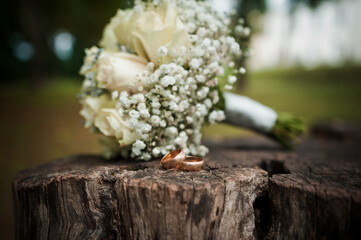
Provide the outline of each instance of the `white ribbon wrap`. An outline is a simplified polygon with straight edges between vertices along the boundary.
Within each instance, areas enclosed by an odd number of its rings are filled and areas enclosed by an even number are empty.
[[[247,97],[234,94],[230,93],[224,93],[225,101],[225,111],[226,118],[225,122],[234,125],[241,127],[249,128],[255,130],[259,132],[268,133],[271,131],[275,124],[277,119],[277,114],[274,110],[251,99]]]

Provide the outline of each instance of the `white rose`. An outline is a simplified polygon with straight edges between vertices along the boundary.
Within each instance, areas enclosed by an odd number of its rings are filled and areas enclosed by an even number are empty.
[[[158,7],[144,12],[135,12],[132,10],[127,10],[125,11],[119,10],[116,16],[111,21],[110,25],[113,29],[114,33],[117,38],[119,43],[135,51],[139,55],[152,62],[157,65],[159,57],[157,53],[159,48],[163,46],[167,48],[169,53],[181,56],[183,48],[187,49],[191,46],[188,37],[188,33],[184,25],[178,17],[177,10],[174,6],[166,1]],[[107,42],[110,35],[105,33],[103,36],[102,43]],[[168,55],[162,58],[162,61],[170,61],[172,57]],[[101,46],[106,49],[109,47],[105,44]]]
[[[94,122],[94,120],[102,107],[110,107],[115,104],[114,103],[109,97],[109,96],[104,94],[97,97],[89,96],[85,97],[85,98],[82,103],[83,107],[81,111],[80,110],[80,115],[84,117],[85,119],[85,127],[87,128],[91,126]]]
[[[120,116],[116,109],[112,108],[105,108],[100,111],[95,120],[95,126],[106,136],[113,136],[119,140],[119,144],[122,146],[128,145],[134,142],[139,138],[134,129],[129,126],[129,123]]]
[[[117,38],[115,35],[112,27],[111,24],[107,24],[103,31],[103,36],[100,42],[99,41],[99,45],[106,49],[106,51],[111,52],[115,52],[119,51],[118,42]]]
[[[121,44],[122,44],[130,48],[131,48],[132,44],[132,37],[130,33],[134,23],[134,13],[133,9],[131,9],[123,10],[119,9],[116,14],[106,26],[103,32],[103,35],[99,45],[107,51],[111,50],[113,46],[118,44],[118,40],[116,35],[114,29],[116,26],[118,27],[124,32]]]
[[[96,78],[98,82],[98,87],[107,89],[113,91],[117,90],[118,91],[129,90],[129,86],[131,83],[134,84],[135,89],[143,83],[137,81],[136,76],[144,73],[147,69],[147,62],[142,58],[132,54],[124,53],[120,52],[116,53],[107,53],[103,52],[100,56],[97,65],[97,70],[98,70]]]

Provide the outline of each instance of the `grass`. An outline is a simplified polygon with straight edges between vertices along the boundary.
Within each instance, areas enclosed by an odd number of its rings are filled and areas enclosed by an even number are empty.
[[[80,88],[81,79],[54,79],[39,89],[31,90],[25,86],[6,86],[1,88],[0,101],[1,112],[0,125],[0,174],[1,178],[0,187],[0,193],[2,197],[0,201],[0,239],[11,239],[13,234],[13,223],[11,192],[11,183],[14,176],[18,171],[36,164],[71,154],[82,153],[96,153],[101,151],[97,137],[89,134],[87,130],[82,127],[82,120],[78,113],[80,109],[76,96]],[[321,119],[340,118],[355,122],[361,122],[361,112],[359,106],[361,102],[361,68],[351,67],[338,69],[321,69],[306,71],[301,69],[287,70],[275,70],[249,74],[244,90],[238,90],[237,92],[251,97],[274,108],[279,111],[288,111],[304,117],[308,124]],[[254,134],[249,131],[220,124],[204,128],[205,137],[231,137],[248,136]]]

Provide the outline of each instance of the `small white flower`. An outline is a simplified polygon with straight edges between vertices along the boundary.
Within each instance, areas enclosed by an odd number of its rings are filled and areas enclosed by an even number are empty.
[[[250,35],[251,31],[250,28],[246,27],[245,29],[244,27],[243,33],[245,37],[246,35],[246,37]]]
[[[153,147],[152,153],[154,157],[158,157],[161,153],[161,152],[159,147],[155,147],[154,149]]]
[[[172,112],[170,111],[166,111],[164,114],[165,117],[168,118],[171,116],[172,116]]]
[[[207,34],[207,30],[203,27],[202,27],[198,29],[197,34],[198,35],[203,37]]]
[[[208,119],[211,124],[214,124],[212,123],[223,121],[225,119],[225,115],[223,111],[221,110],[216,110],[212,111],[209,115]]]
[[[242,25],[238,25],[236,26],[235,27],[235,32],[238,36],[243,34],[244,28]]]
[[[150,124],[144,123],[146,124],[142,124],[141,129],[143,132],[147,132],[151,131],[152,127]]]
[[[156,108],[157,109],[161,107],[161,104],[157,101],[152,101],[151,106],[153,107],[151,108]]]
[[[233,54],[239,54],[240,50],[240,47],[238,43],[235,42],[231,44],[230,48],[230,52]]]
[[[178,129],[176,127],[172,126],[168,127],[165,129],[165,136],[172,138],[177,136],[178,134]]]
[[[152,157],[150,153],[146,152],[142,154],[141,159],[147,161],[151,159]]]
[[[207,115],[208,112],[206,106],[203,104],[198,103],[196,106],[196,114],[199,116],[203,116]]]
[[[201,83],[205,82],[206,78],[204,75],[196,75],[196,78],[199,83]]]
[[[132,128],[137,128],[138,126],[138,119],[136,118],[130,118],[129,123]]]
[[[159,126],[160,120],[161,120],[159,116],[155,115],[154,114],[151,118],[151,121],[152,125],[156,127]]]
[[[118,98],[119,94],[119,92],[118,91],[114,91],[111,93],[111,97],[114,101],[114,99]]]
[[[152,113],[156,115],[160,115],[161,113],[159,109],[154,108],[153,110],[152,108]]]
[[[188,85],[192,84],[196,82],[194,78],[192,77],[188,77],[186,81],[187,85]]]
[[[174,85],[176,81],[174,77],[169,76],[165,76],[161,79],[161,83],[164,87],[168,87],[170,85]]]
[[[188,101],[186,100],[182,100],[179,104],[180,108],[184,110],[188,109],[190,105]]]
[[[133,147],[140,149],[144,149],[146,146],[146,144],[144,142],[140,140],[136,140],[134,144],[133,143]]]
[[[168,54],[168,50],[167,47],[163,46],[159,47],[159,48],[157,52],[158,56],[163,57],[164,57]]]
[[[134,144],[133,142],[132,149],[132,153],[136,156],[140,156],[141,154],[141,150],[145,149],[146,148],[146,144],[142,141],[140,140],[136,140]]]
[[[219,40],[215,40],[213,41],[213,45],[215,48],[219,48],[220,46],[220,41]]]
[[[129,112],[129,116],[132,118],[139,118],[140,116],[139,112],[133,109],[134,110],[130,110]]]
[[[208,47],[211,46],[211,40],[209,38],[205,38],[202,43],[202,44],[204,47]]]
[[[151,72],[154,70],[154,63],[153,62],[149,62],[147,65],[147,70]]]
[[[232,84],[236,82],[237,80],[238,79],[234,76],[229,76],[228,79],[228,83]]]
[[[178,105],[178,104],[174,102],[170,102],[169,104],[169,108],[173,111],[178,111],[179,110]]]
[[[165,120],[161,120],[159,126],[162,127],[166,127],[167,125]]]
[[[209,152],[208,148],[203,145],[202,145],[198,147],[198,151],[196,152],[198,152],[200,156],[204,156]]]
[[[140,113],[141,117],[142,117],[146,119],[150,117],[150,114],[148,110],[147,109],[144,109],[140,110]]]
[[[205,99],[203,103],[204,103],[204,104],[207,108],[211,108],[212,106],[212,101],[208,98],[206,99]]]
[[[124,91],[120,92],[119,98],[120,97],[121,98],[125,98],[129,96],[129,95],[127,91]]]
[[[207,87],[202,87],[198,92],[197,90],[197,95],[199,99],[203,99],[207,97],[209,90],[209,88]]]
[[[218,62],[212,62],[212,63],[207,66],[207,67],[211,72],[215,72],[218,68],[219,66]]]
[[[217,90],[213,90],[215,91],[211,91],[213,92],[210,94],[212,98],[213,104],[215,104],[219,102],[219,95]]]
[[[150,139],[149,138],[149,134],[142,134],[140,135],[141,139],[146,140]]]
[[[187,27],[188,33],[192,33],[195,32],[196,28],[196,26],[193,22],[189,22],[187,25]]]
[[[145,102],[145,98],[144,94],[140,93],[132,95],[132,97],[135,101],[140,103],[141,102]]]
[[[187,115],[186,120],[188,124],[192,124],[193,122],[193,118],[189,116],[188,117]]]
[[[152,127],[150,124],[143,122],[139,122],[138,124],[138,128],[135,130],[138,131],[140,133],[146,133],[150,131],[151,131]]]
[[[138,104],[137,108],[139,111],[147,109],[146,108],[146,107],[145,103],[142,102]]]
[[[196,70],[197,69],[199,68],[202,63],[202,60],[197,58],[194,58],[194,60],[193,58],[189,64],[191,68]]]
[[[243,67],[242,66],[239,70],[239,71],[241,74],[245,74],[246,73],[246,69]]]

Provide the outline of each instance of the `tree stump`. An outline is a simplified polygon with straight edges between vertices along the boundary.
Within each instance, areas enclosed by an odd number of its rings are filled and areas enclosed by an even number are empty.
[[[359,225],[361,221],[361,170],[359,142],[352,141],[320,140],[311,138],[304,140],[300,147],[294,152],[283,151],[274,144],[265,140],[237,140],[207,143],[211,150],[206,160],[206,168],[199,172],[182,172],[174,170],[162,170],[159,161],[141,162],[122,161],[110,162],[99,156],[73,156],[34,167],[18,174],[13,183],[13,191],[16,220],[16,239],[360,239]]]

